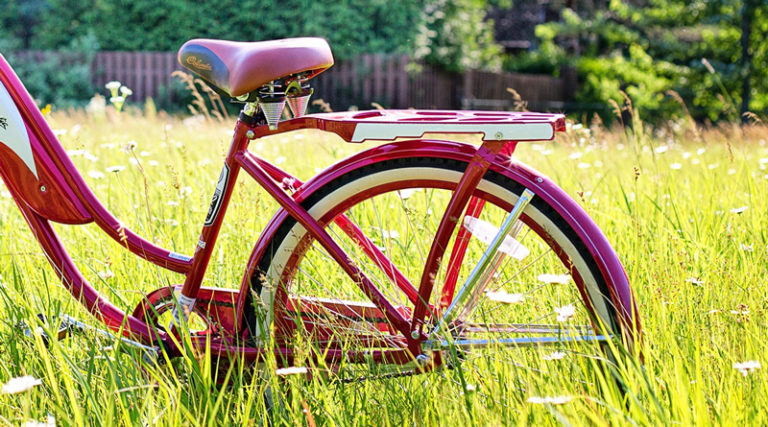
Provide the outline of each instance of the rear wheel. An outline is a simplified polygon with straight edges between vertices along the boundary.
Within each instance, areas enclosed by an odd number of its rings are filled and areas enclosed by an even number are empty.
[[[433,313],[427,320],[427,331],[440,330],[431,337],[430,344],[450,364],[461,361],[462,366],[485,367],[476,372],[499,369],[499,362],[513,370],[534,373],[547,372],[555,363],[562,374],[573,375],[592,361],[604,358],[604,339],[622,336],[622,327],[633,322],[622,321],[611,295],[623,294],[628,290],[611,288],[627,285],[608,282],[580,237],[553,208],[534,195],[501,248],[504,254],[474,289],[474,297],[453,311],[450,322],[439,327],[439,321],[470,275],[509,211],[513,209],[525,187],[501,173],[489,170],[473,194],[474,199],[453,235],[429,302]],[[303,206],[313,215],[402,315],[409,319],[416,300],[406,281],[417,287],[438,225],[467,163],[439,158],[408,158],[383,161],[351,171],[322,187],[304,201]],[[318,243],[292,218],[288,217],[277,231],[251,281],[258,295],[254,316],[248,316],[252,334],[259,336],[269,324],[278,345],[297,346],[297,339],[322,358],[346,366],[367,360],[397,364],[404,361],[390,355],[405,347],[407,338],[395,329]],[[467,238],[465,255],[454,272],[448,272],[448,258],[461,239],[460,229]],[[370,240],[350,237],[350,229],[360,229]],[[376,259],[375,253],[386,255],[390,263]],[[455,282],[455,289],[445,284]]]

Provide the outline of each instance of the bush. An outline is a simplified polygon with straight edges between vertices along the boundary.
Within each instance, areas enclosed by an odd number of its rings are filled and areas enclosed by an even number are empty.
[[[18,52],[18,42],[7,39],[0,39],[0,50],[14,69],[30,93],[40,106],[52,104],[60,108],[85,105],[95,91],[92,83],[91,69],[98,46],[95,37],[91,33],[73,40],[64,48],[57,52]]]

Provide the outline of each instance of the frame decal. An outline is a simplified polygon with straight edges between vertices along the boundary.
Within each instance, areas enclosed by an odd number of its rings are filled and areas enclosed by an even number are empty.
[[[192,257],[178,253],[174,252],[170,252],[167,257],[174,259],[186,262],[192,261]]]
[[[230,170],[226,162],[223,167],[214,192],[209,210],[205,219],[204,226],[208,226],[212,225],[218,214],[222,204],[222,199],[223,193],[229,179]]]
[[[5,145],[21,158],[25,165],[29,168],[36,178],[39,178],[34,159],[29,136],[23,119],[19,111],[5,86],[0,83],[0,142]]]

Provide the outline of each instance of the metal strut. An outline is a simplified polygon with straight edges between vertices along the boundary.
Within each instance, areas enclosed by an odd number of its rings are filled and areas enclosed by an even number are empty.
[[[432,336],[441,330],[446,325],[451,323],[470,308],[468,303],[476,303],[479,297],[504,255],[499,249],[504,241],[510,233],[519,233],[521,226],[515,226],[523,211],[535,195],[531,190],[525,189],[511,211],[504,220],[500,229],[484,252],[481,258],[445,312],[442,318],[428,336]],[[495,268],[489,271],[491,264]]]

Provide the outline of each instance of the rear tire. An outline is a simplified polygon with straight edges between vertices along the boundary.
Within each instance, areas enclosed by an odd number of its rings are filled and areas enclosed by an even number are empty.
[[[607,280],[585,244],[571,226],[541,198],[534,197],[519,220],[525,225],[517,238],[531,253],[520,263],[509,257],[487,289],[496,293],[485,292],[461,324],[452,328],[453,339],[489,335],[491,324],[535,325],[546,322],[562,326],[556,335],[592,332],[617,337],[625,336],[625,327],[635,322],[620,318],[620,313],[632,310],[618,310],[611,296],[628,293],[626,282],[616,284]],[[398,269],[417,287],[423,268],[423,262],[446,203],[467,166],[466,162],[441,158],[405,158],[377,162],[351,171],[321,187],[303,201],[302,206],[328,230],[359,268],[409,317],[413,305],[374,262],[360,253],[359,247],[332,221],[344,213],[387,254]],[[277,343],[296,345],[294,338],[299,336],[321,354],[329,348],[343,348],[345,352],[365,353],[403,344],[406,339],[377,316],[350,319],[349,314],[326,308],[324,313],[299,316],[288,300],[316,301],[320,298],[351,307],[350,301],[367,301],[360,290],[292,217],[287,217],[275,233],[251,280],[253,289],[260,299],[256,309],[246,307],[246,318],[251,334],[259,338],[270,325]],[[501,173],[489,169],[473,195],[488,201],[480,219],[497,226],[525,189],[523,185]],[[557,352],[548,355],[537,345],[512,362],[517,367],[519,360],[539,371],[542,360],[548,361],[563,357]],[[460,287],[486,245],[472,237],[456,288]],[[484,359],[491,352],[507,360],[508,349],[476,352],[472,350],[463,353],[462,359]],[[446,261],[436,282],[431,303],[439,305]],[[562,348],[570,356],[581,355],[581,348],[567,342]],[[520,336],[505,326],[503,337]],[[598,345],[586,344],[602,359]],[[456,236],[455,232],[446,254],[447,259]],[[376,337],[370,340],[359,340],[360,335]]]

